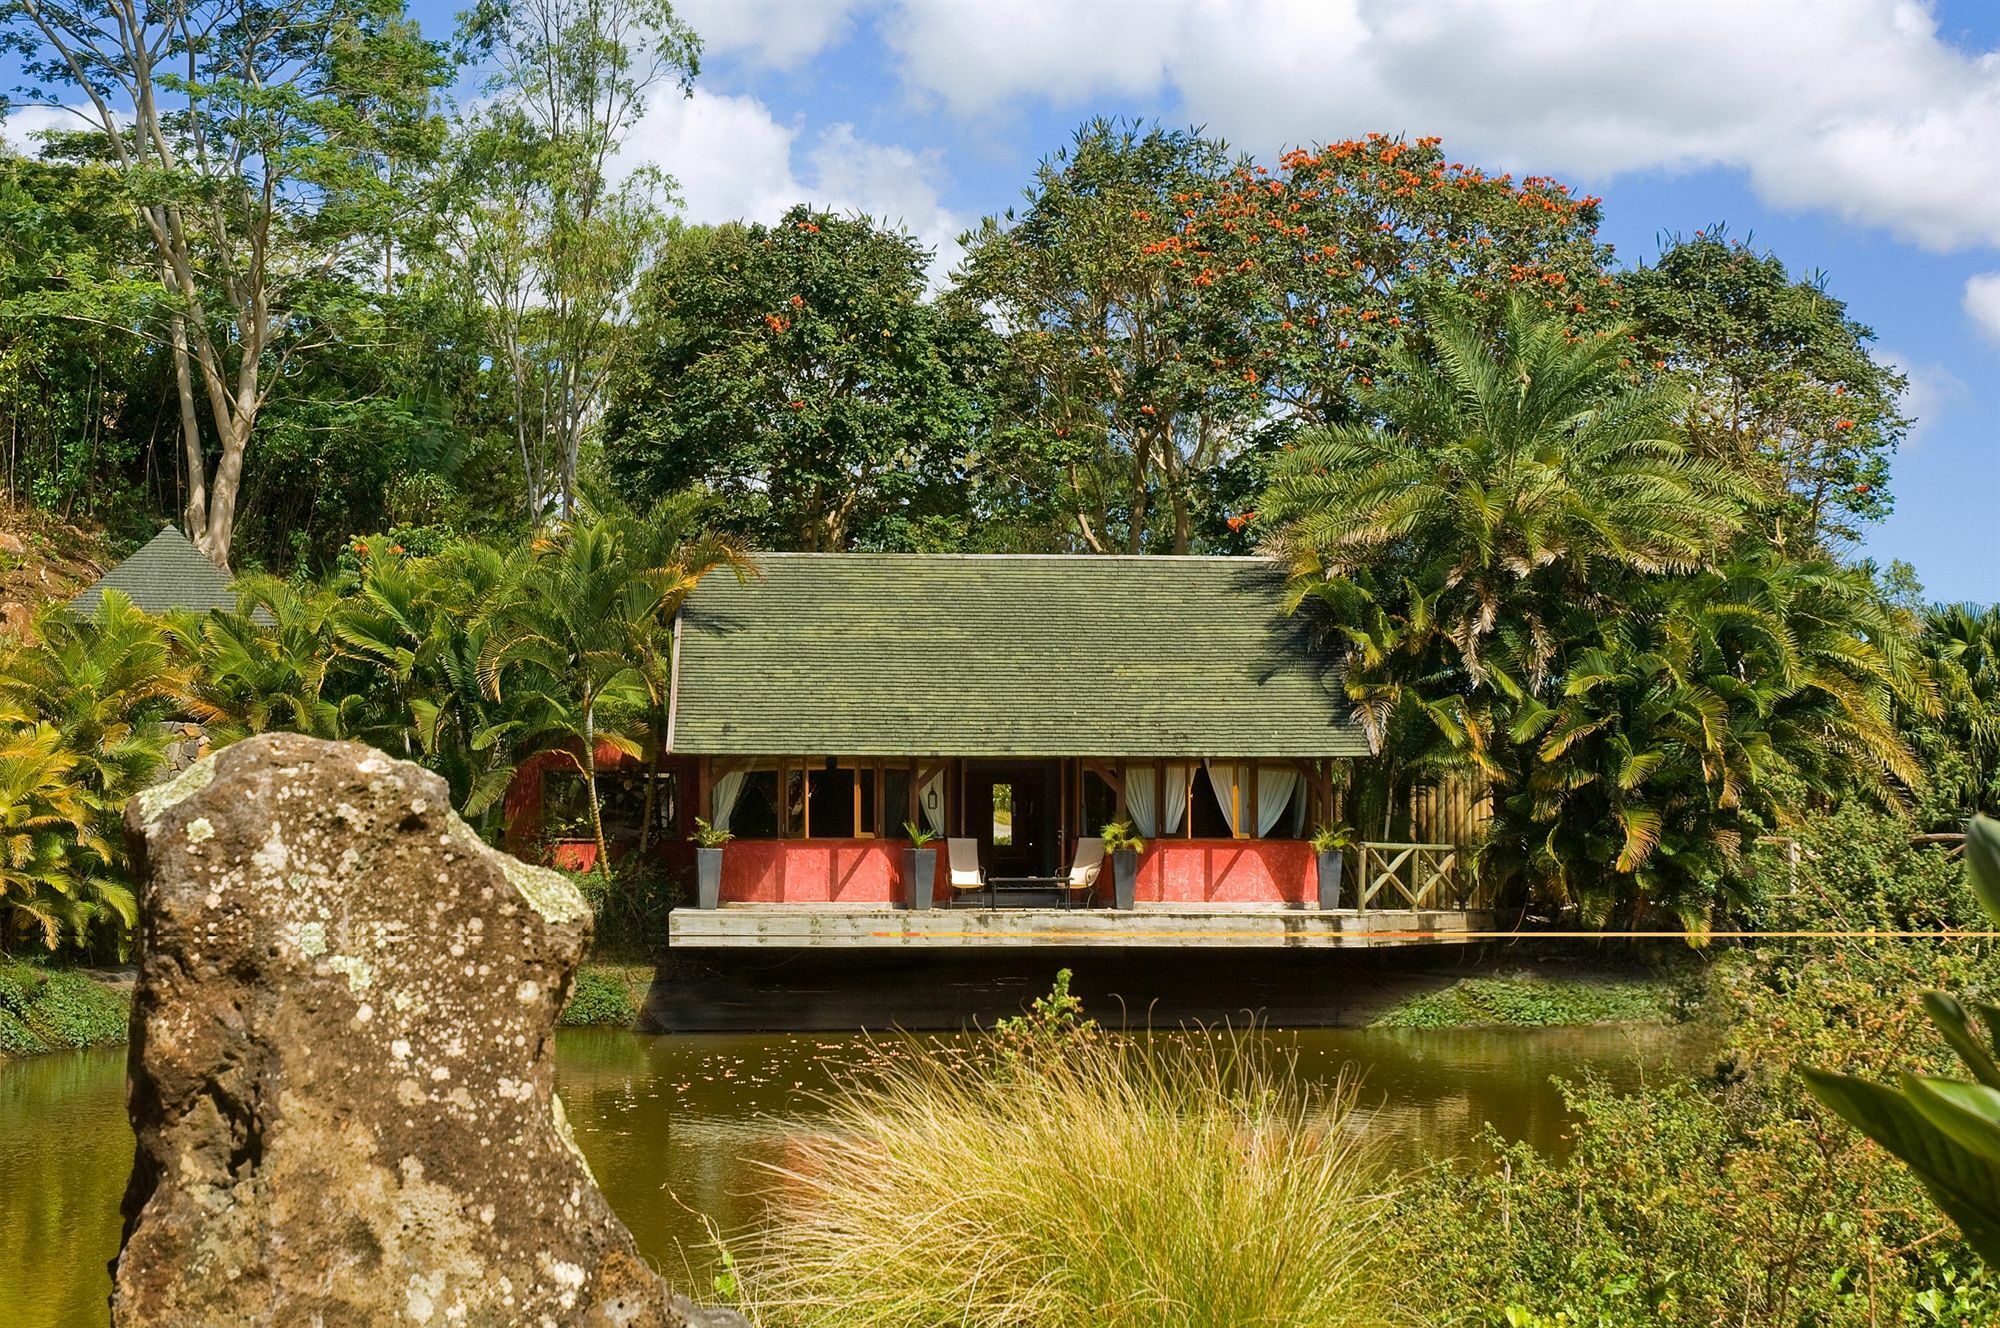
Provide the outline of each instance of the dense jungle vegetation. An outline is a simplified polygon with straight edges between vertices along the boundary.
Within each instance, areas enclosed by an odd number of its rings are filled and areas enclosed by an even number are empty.
[[[981,222],[952,273],[896,228],[800,204],[776,224],[685,225],[668,176],[612,168],[649,94],[698,77],[700,40],[658,0],[606,7],[550,0],[475,5],[452,42],[428,40],[394,0],[229,0],[120,26],[83,4],[0,5],[0,28],[44,97],[87,112],[0,168],[0,401],[7,499],[134,543],[171,520],[240,579],[240,611],[158,623],[113,603],[94,624],[47,612],[17,636],[0,671],[9,852],[0,880],[5,943],[118,950],[131,920],[112,819],[161,758],[169,720],[201,720],[215,741],[275,727],[368,739],[439,769],[468,817],[487,825],[510,770],[536,749],[645,751],[659,727],[671,611],[702,574],[754,574],[754,549],[1253,553],[1285,558],[1381,754],[1352,773],[1357,823],[1385,833],[1411,788],[1465,770],[1495,790],[1478,869],[1523,908],[1617,927],[1667,917],[1698,929],[1747,906],[1754,846],[1832,808],[1861,804],[1921,832],[2000,803],[2000,617],[1990,607],[1925,605],[1911,570],[1855,562],[1856,534],[1888,509],[1904,382],[1824,283],[1714,227],[1625,266],[1596,238],[1601,204],[1554,179],[1489,174],[1426,137],[1310,142],[1266,162],[1197,131],[1093,120],[1041,164],[1016,209]]]

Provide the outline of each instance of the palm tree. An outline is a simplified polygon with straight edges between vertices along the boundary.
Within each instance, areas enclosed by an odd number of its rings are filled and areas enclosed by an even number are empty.
[[[1703,565],[1724,537],[1738,529],[1751,492],[1723,466],[1695,458],[1672,434],[1677,398],[1666,386],[1633,387],[1621,366],[1626,339],[1620,332],[1580,339],[1518,299],[1510,304],[1497,340],[1462,318],[1433,319],[1435,360],[1401,350],[1389,380],[1364,403],[1362,420],[1309,434],[1280,458],[1261,512],[1306,587],[1346,578],[1371,588],[1371,599],[1402,600],[1403,652],[1443,636],[1474,683],[1486,680],[1488,642],[1510,631],[1529,685],[1540,684],[1553,655],[1552,618],[1569,607],[1599,600],[1598,580],[1606,571],[1685,572]]]
[[[621,540],[632,574],[646,581],[653,593],[649,615],[626,623],[629,647],[647,693],[647,746],[651,753],[647,774],[639,851],[643,853],[650,843],[670,699],[672,638],[675,616],[704,576],[726,567],[740,577],[755,574],[746,549],[733,538],[715,533],[704,524],[706,503],[699,495],[687,494],[664,499],[644,519],[623,515],[605,519]]]
[[[566,752],[584,779],[599,867],[610,876],[597,779],[600,743],[635,758],[641,750],[632,730],[643,722],[650,702],[644,673],[632,650],[634,625],[657,620],[663,600],[656,583],[635,574],[615,526],[602,524],[574,527],[541,543],[522,577],[497,600],[488,617],[488,634],[479,662],[479,679],[488,697],[507,708],[507,716],[480,735],[483,742],[505,740],[520,748],[551,744]]]
[[[128,929],[136,919],[118,827],[126,800],[152,781],[167,752],[169,720],[186,674],[169,662],[167,638],[160,625],[115,591],[107,591],[94,619],[79,619],[65,607],[47,608],[34,619],[26,636],[0,660],[0,817],[9,836],[1,895],[15,916],[39,926],[52,947],[66,927],[79,945],[88,942],[95,923],[112,918]]]
[[[1747,490],[1722,467],[1695,458],[1671,436],[1677,400],[1667,386],[1634,387],[1622,363],[1623,334],[1579,338],[1518,299],[1509,305],[1497,336],[1454,316],[1432,319],[1434,359],[1403,348],[1354,421],[1307,434],[1280,453],[1259,517],[1294,570],[1294,603],[1317,600],[1343,653],[1347,699],[1380,755],[1355,770],[1357,812],[1384,833],[1408,790],[1457,765],[1502,774],[1486,753],[1495,736],[1494,700],[1549,688],[1560,642],[1594,613],[1609,612],[1615,587],[1632,576],[1699,567],[1740,523]]]
[[[522,573],[528,559],[467,540],[429,559],[382,554],[368,559],[353,590],[335,609],[332,628],[344,652],[362,665],[385,696],[364,736],[381,747],[401,746],[404,755],[445,776],[461,814],[478,821],[500,800],[516,768],[507,742],[479,740],[502,722],[503,711],[481,685],[478,666],[490,634],[486,616]]]
[[[1793,799],[1912,787],[1922,774],[1893,726],[1896,700],[1920,698],[1924,684],[1894,618],[1866,573],[1821,562],[1795,563],[1762,546],[1708,572],[1638,585],[1619,612],[1564,654],[1561,689],[1548,696],[1522,695],[1506,707],[1506,741],[1490,748],[1503,773],[1493,826],[1478,855],[1481,871],[1496,885],[1516,884],[1548,904],[1575,907],[1593,925],[1636,920],[1654,910],[1671,913],[1692,930],[1705,926],[1717,896],[1734,892],[1740,856],[1755,836],[1793,816],[1770,792],[1782,777]]]
[[[57,729],[16,712],[0,714],[0,947],[14,934],[38,934],[48,949],[57,948],[66,929],[81,937],[95,911],[84,897],[72,849],[91,833],[91,814],[69,776],[75,762]],[[130,891],[106,898],[105,905],[132,913]]]
[[[1953,604],[1933,606],[1924,614],[1917,644],[1932,666],[1939,693],[1936,724],[1945,745],[1971,767],[1965,774],[1966,795],[1952,811],[1954,821],[1970,810],[2000,814],[2000,605]]]
[[[169,638],[190,669],[183,704],[207,728],[211,742],[219,746],[259,732],[290,731],[328,738],[342,738],[361,717],[366,695],[327,684],[338,659],[332,623],[338,599],[330,585],[298,588],[272,576],[252,575],[237,581],[238,608],[198,614],[183,610],[166,614]]]

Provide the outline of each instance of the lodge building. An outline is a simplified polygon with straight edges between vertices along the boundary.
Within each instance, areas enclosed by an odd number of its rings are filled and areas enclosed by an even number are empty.
[[[697,815],[727,833],[713,908],[679,907],[670,920],[675,945],[830,943],[1017,943],[1023,938],[1241,933],[1240,943],[1299,943],[1299,937],[1473,929],[1486,919],[1467,907],[1452,845],[1371,845],[1349,853],[1349,908],[1327,910],[1310,834],[1338,819],[1339,764],[1370,751],[1343,698],[1338,649],[1311,612],[1290,609],[1282,567],[1259,557],[760,554],[755,575],[710,574],[690,596],[676,623],[668,735],[656,768],[673,786],[656,802],[668,840],[683,842]],[[1081,866],[1111,822],[1124,822],[1146,842],[1120,893],[1112,871]],[[936,837],[930,910],[913,907],[909,825]],[[527,787],[509,805],[517,815],[542,794]]]

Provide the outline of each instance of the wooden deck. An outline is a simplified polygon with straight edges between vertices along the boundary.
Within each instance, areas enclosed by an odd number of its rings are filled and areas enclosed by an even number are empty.
[[[1491,938],[1497,921],[1489,910],[1326,910],[1265,906],[1141,906],[1135,910],[953,907],[919,911],[871,906],[731,904],[715,910],[675,909],[668,918],[671,945],[684,948],[900,948],[957,947],[1356,948],[1464,943]]]

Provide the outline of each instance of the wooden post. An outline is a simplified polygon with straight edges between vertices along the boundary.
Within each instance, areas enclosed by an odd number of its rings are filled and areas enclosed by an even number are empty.
[[[1231,763],[1232,781],[1230,819],[1231,834],[1233,838],[1242,838],[1242,768],[1240,763]]]
[[[1184,821],[1184,839],[1193,839],[1194,801],[1193,789],[1196,766],[1196,761],[1190,760],[1184,766],[1185,802],[1183,815]]]
[[[1156,835],[1165,834],[1164,778],[1164,761],[1155,759],[1152,771],[1154,784],[1155,830]]]
[[[1261,822],[1259,800],[1259,766],[1255,763],[1248,763],[1245,768],[1248,774],[1248,824],[1243,837],[1248,838],[1258,837]]]
[[[712,822],[714,811],[712,804],[713,789],[712,758],[708,756],[701,756],[697,764],[697,803],[698,813],[704,820]]]

